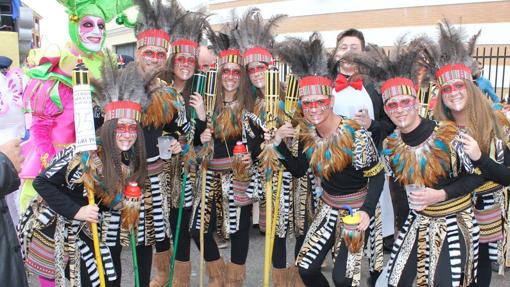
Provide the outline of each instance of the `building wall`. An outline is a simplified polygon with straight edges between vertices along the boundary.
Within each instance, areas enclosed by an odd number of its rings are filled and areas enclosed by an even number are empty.
[[[0,55],[6,56],[10,58],[13,62],[11,67],[18,67],[19,65],[19,52],[18,37],[18,33],[16,32],[10,32],[0,31]]]

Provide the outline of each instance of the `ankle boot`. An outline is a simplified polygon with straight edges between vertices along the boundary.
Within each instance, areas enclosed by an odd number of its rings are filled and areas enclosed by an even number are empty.
[[[286,268],[274,268],[273,266],[271,275],[272,277],[273,287],[287,287],[289,276],[288,269]]]
[[[156,274],[154,278],[150,282],[150,287],[162,287],[167,285],[169,281],[169,275],[170,275],[169,271],[172,254],[171,249],[161,252],[156,252],[153,257],[153,265],[156,270]]]
[[[225,278],[225,265],[224,261],[222,257],[220,257],[220,259],[214,261],[206,262],[206,268],[207,274],[209,278],[208,282],[208,287],[222,287],[224,286]]]
[[[226,282],[225,287],[239,287],[243,286],[243,283],[246,277],[246,269],[245,265],[239,265],[230,262],[226,264]]]
[[[175,261],[172,283],[172,287],[189,287],[190,285],[191,267],[191,263],[190,261],[182,262],[184,261]]]
[[[290,287],[306,287],[302,280],[300,276],[298,267],[294,265],[288,267],[289,278],[288,285]]]

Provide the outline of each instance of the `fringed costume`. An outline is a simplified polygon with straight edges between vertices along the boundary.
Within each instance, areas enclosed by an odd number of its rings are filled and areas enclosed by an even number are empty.
[[[167,286],[170,274],[169,261],[171,256],[170,231],[175,243],[177,230],[179,228],[179,245],[175,252],[175,263],[174,276],[172,280],[173,287],[189,286],[191,273],[190,250],[190,240],[189,228],[194,188],[196,184],[196,159],[194,145],[200,134],[205,128],[205,122],[201,121],[190,116],[190,108],[186,105],[187,101],[183,96],[183,92],[178,91],[172,87],[165,87],[172,95],[176,113],[168,129],[164,129],[164,133],[168,133],[178,140],[183,148],[183,152],[177,155],[173,155],[171,159],[161,161],[161,172],[157,178],[161,194],[162,211],[160,219],[165,223],[164,230],[166,236],[156,242],[156,254],[154,261],[157,271],[156,277],[151,281],[151,286]],[[160,23],[169,23],[162,28],[168,40],[169,60],[179,53],[188,53],[197,60],[198,54],[198,47],[202,37],[202,32],[205,25],[205,15],[200,12],[189,12],[184,10],[176,0],[163,4],[159,3],[169,10],[167,14],[161,15],[161,9],[155,9],[154,13],[162,18],[151,17],[150,13],[146,14],[149,22],[157,18]],[[182,206],[182,215],[181,226],[177,226],[179,214],[180,201],[182,192],[184,192],[184,200]],[[183,191],[182,182],[186,174],[186,183]],[[174,69],[167,61],[168,69]],[[150,1],[143,0],[148,6]]]
[[[137,139],[135,145],[125,152],[105,149],[105,142],[112,142],[108,139],[98,138],[99,149],[95,151],[78,152],[74,144],[58,153],[47,168],[34,181],[34,186],[40,196],[33,201],[23,216],[18,227],[18,235],[21,243],[27,269],[32,272],[49,280],[54,280],[55,286],[65,286],[65,268],[69,266],[69,277],[72,286],[99,286],[99,277],[97,263],[94,257],[92,236],[90,226],[85,222],[74,219],[79,210],[88,204],[87,195],[92,189],[100,210],[99,218],[100,250],[108,284],[120,284],[120,259],[122,246],[129,246],[129,232],[137,232],[139,215],[142,211],[140,199],[129,199],[123,192],[128,180],[134,181],[143,180],[145,153],[141,152],[144,142],[141,126],[136,123]],[[135,64],[130,64],[121,72],[117,71],[117,66],[107,60],[102,71],[107,81],[99,87],[98,97],[105,108],[105,126],[117,125],[117,119],[130,119],[140,123],[142,107],[146,104],[144,89],[146,83]],[[105,180],[107,168],[114,169],[118,179],[113,190],[109,190]],[[151,248],[137,250],[140,266],[150,264]],[[107,156],[114,158],[112,167],[104,167],[104,160]],[[148,284],[150,273],[150,268],[141,276],[142,282]],[[115,131],[107,136],[116,137]],[[143,174],[136,179],[137,174]]]
[[[364,256],[364,233],[358,232],[348,240],[343,239],[343,234],[347,232],[344,220],[348,214],[347,206],[353,211],[365,211],[372,220],[366,233],[368,238],[367,245],[371,276],[377,276],[383,267],[382,228],[379,209],[377,205],[381,190],[368,185],[369,178],[382,175],[383,166],[379,159],[377,150],[367,131],[363,129],[354,121],[333,115],[339,121],[337,130],[325,139],[319,136],[314,126],[303,127],[300,133],[299,151],[297,157],[292,154],[283,141],[277,147],[282,163],[295,177],[302,177],[309,167],[320,181],[322,191],[321,200],[296,261],[303,282],[308,286],[330,286],[320,270],[321,265],[329,251],[332,250],[334,255],[333,280],[336,285],[349,286],[359,286],[361,277],[361,261]],[[319,35],[314,32],[308,41],[291,38],[282,43],[280,49],[281,58],[291,66],[294,73],[300,77],[299,86],[301,97],[308,95],[322,95],[330,97],[332,83],[327,68],[325,52]],[[323,112],[333,112],[330,108]]]
[[[507,188],[496,174],[492,175],[491,168],[486,168],[486,162],[491,161],[504,167],[508,166],[507,153],[508,147],[509,124],[505,116],[497,111],[492,111],[488,103],[486,108],[492,112],[492,129],[490,142],[483,152],[483,159],[476,160],[475,165],[483,168],[482,177],[488,179],[483,185],[475,189],[473,193],[474,212],[476,220],[480,228],[480,250],[478,260],[478,269],[475,286],[491,286],[492,261],[498,262],[500,275],[504,273],[506,257],[509,251],[508,234],[509,229],[508,220],[508,207]],[[437,43],[429,42],[426,51],[429,58],[428,65],[428,72],[435,77],[435,83],[440,91],[445,85],[457,82],[473,82],[473,76],[478,69],[478,64],[472,57],[476,41],[481,31],[472,36],[468,41],[462,27],[454,27],[445,20],[438,25],[439,37]],[[445,104],[444,96],[441,90],[438,100],[435,117],[441,119],[445,116],[451,120],[456,120],[452,112]],[[467,134],[471,133],[470,129],[482,128],[484,124],[476,115],[466,115],[467,120],[460,129]],[[482,97],[482,94],[470,93],[465,89],[464,97]],[[474,102],[467,102],[462,112],[469,114],[468,109]]]
[[[387,170],[396,182],[397,190],[404,192],[404,185],[415,184],[444,191],[447,200],[427,206],[421,212],[411,208],[394,244],[388,267],[388,286],[412,286],[417,275],[417,286],[465,286],[472,282],[478,254],[479,229],[473,214],[470,189],[482,184],[481,178],[473,174],[474,169],[469,159],[464,153],[462,146],[456,139],[459,130],[450,122],[435,122],[419,117],[418,111],[419,105],[415,84],[419,64],[427,60],[423,58],[424,39],[419,37],[408,43],[403,36],[397,42],[394,49],[389,56],[377,46],[371,45],[365,55],[354,55],[354,62],[364,69],[379,85],[387,111],[391,118],[395,112],[408,121],[419,121],[419,125],[407,133],[401,133],[398,129],[384,141],[383,149]],[[389,102],[399,104],[405,100],[413,104],[405,108],[400,106],[395,109],[390,109]],[[408,204],[396,208],[408,209]],[[429,83],[427,77],[422,83]],[[393,121],[397,125],[403,123]]]
[[[421,211],[411,210],[409,215],[394,245],[388,267],[389,286],[396,286],[402,284],[406,286],[412,284],[416,273],[418,286],[434,286],[448,282],[453,286],[467,286],[475,275],[478,253],[479,236],[480,230],[474,218],[471,193],[464,186],[471,185],[477,186],[480,182],[479,178],[472,179],[470,175],[463,175],[468,170],[472,170],[472,165],[455,138],[458,134],[458,130],[452,123],[444,122],[438,123],[423,119],[421,125],[413,132],[403,135],[397,131],[386,139],[384,149],[387,167],[396,180],[403,186],[411,183],[420,184],[428,187],[446,190],[448,200],[427,207]],[[417,262],[417,269],[411,268]]]

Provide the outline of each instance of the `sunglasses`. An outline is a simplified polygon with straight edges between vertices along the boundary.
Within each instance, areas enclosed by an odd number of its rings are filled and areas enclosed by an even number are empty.
[[[250,75],[261,72],[265,72],[268,68],[266,65],[260,64],[262,65],[256,65],[258,66],[248,68],[248,74]]]
[[[414,106],[416,102],[416,99],[414,99],[406,98],[399,101],[390,101],[385,104],[385,108],[388,113],[396,113],[399,108],[406,111],[411,110]]]
[[[308,111],[315,108],[316,109],[322,111],[326,110],[330,105],[331,103],[331,98],[326,98],[328,99],[324,99],[313,101],[302,101],[302,109]]]
[[[234,69],[224,68],[220,71],[222,72],[222,77],[225,78],[229,77],[230,76],[235,78],[239,78],[241,75],[241,70],[239,69]]]
[[[196,60],[195,57],[193,57],[179,56],[175,58],[175,63],[182,66],[187,64],[191,66],[194,65],[195,65]]]
[[[123,136],[133,136],[137,134],[137,125],[135,124],[118,124],[116,128],[116,134],[118,137]]]
[[[163,51],[156,51],[148,49],[149,50],[145,50],[142,52],[142,56],[147,60],[158,60],[156,61],[165,60],[167,57],[167,53]]]
[[[466,86],[464,82],[463,81],[459,81],[451,84],[446,84],[441,87],[441,90],[442,94],[447,94],[445,95],[451,94],[455,91],[461,91],[466,89]]]

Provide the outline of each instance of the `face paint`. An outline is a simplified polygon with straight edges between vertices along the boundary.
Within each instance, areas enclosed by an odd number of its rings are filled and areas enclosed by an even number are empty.
[[[137,125],[136,121],[129,119],[118,119],[117,126],[115,131],[117,147],[122,151],[128,151],[133,145],[136,141],[137,137]]]
[[[238,64],[230,63],[228,63],[224,65],[224,66],[221,70],[221,82],[224,89],[229,92],[234,91],[238,89],[240,85],[240,80],[242,72]]]
[[[255,87],[261,89],[265,87],[265,74],[264,72],[268,69],[267,65],[261,62],[255,62],[249,64],[247,69],[250,81]]]
[[[163,70],[165,66],[167,58],[167,52],[164,48],[156,46],[145,46],[140,48],[137,52],[137,60],[140,64],[143,71],[148,72],[156,70]]]
[[[105,36],[105,23],[103,19],[99,17],[93,16],[84,16],[79,22],[79,29],[78,33],[81,44],[88,50],[93,52],[97,52],[101,50],[103,41]]]
[[[174,73],[176,77],[184,81],[190,79],[193,75],[195,69],[196,59],[194,56],[188,53],[176,53],[175,58]]]
[[[468,95],[467,96],[466,85],[463,80],[454,80],[446,83],[441,86],[441,93],[443,102],[445,106],[454,111],[458,111],[458,112],[462,111],[466,107]]]
[[[304,115],[304,117],[310,124],[315,125],[320,124],[325,121],[332,111],[331,106],[332,101],[331,98],[323,95],[309,95],[301,97],[301,101]]]
[[[391,98],[385,103],[384,107],[385,111],[392,121],[402,132],[406,133],[408,132],[419,123],[420,119],[418,112],[417,106],[418,104],[415,98],[407,95],[399,95]]]

